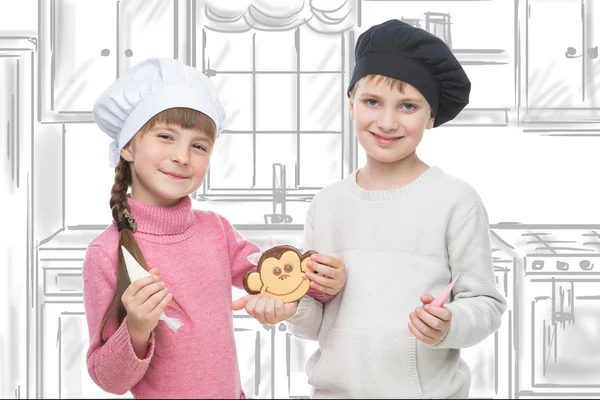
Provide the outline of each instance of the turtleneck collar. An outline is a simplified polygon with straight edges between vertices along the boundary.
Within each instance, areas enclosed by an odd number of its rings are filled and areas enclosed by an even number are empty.
[[[169,207],[163,207],[151,206],[137,201],[128,196],[128,203],[130,207],[132,216],[135,220],[137,224],[137,230],[134,236],[141,236],[145,239],[151,239],[147,236],[163,237],[159,241],[164,243],[183,240],[193,234],[194,226],[194,216],[191,205],[191,198],[188,196],[183,197],[175,206]]]

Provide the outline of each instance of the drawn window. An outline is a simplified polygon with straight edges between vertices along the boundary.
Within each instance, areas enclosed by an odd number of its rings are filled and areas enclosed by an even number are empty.
[[[343,122],[345,102],[344,74],[345,70],[344,47],[346,42],[343,33],[327,34],[317,32],[304,25],[283,31],[268,31],[224,32],[203,28],[203,55],[201,69],[213,79],[227,113],[228,122],[216,145],[209,173],[200,193],[207,197],[244,193],[249,194],[263,193],[269,195],[284,182],[289,196],[311,194],[323,186],[342,178],[343,152]],[[284,166],[285,178],[276,173],[278,164]]]

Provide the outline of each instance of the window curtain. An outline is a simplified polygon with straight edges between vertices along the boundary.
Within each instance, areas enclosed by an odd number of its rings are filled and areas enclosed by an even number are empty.
[[[206,26],[212,30],[230,32],[244,32],[252,29],[270,31],[290,30],[305,25],[320,33],[339,33],[352,28],[355,18],[356,0],[230,0],[226,1],[220,0],[208,0],[205,9],[207,19]]]

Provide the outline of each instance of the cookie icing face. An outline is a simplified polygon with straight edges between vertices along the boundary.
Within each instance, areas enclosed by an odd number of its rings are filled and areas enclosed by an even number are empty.
[[[244,287],[247,292],[251,294],[266,294],[275,299],[279,298],[285,303],[297,301],[307,293],[310,287],[310,280],[304,276],[306,271],[313,271],[306,265],[309,259],[311,254],[316,253],[312,251],[302,254],[294,247],[285,245],[281,245],[272,248],[264,252],[258,262],[257,271],[248,271],[244,277]]]

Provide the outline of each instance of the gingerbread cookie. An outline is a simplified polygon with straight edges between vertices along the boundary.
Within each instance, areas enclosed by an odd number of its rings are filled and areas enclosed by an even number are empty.
[[[310,287],[310,280],[304,276],[306,271],[315,272],[306,265],[312,254],[317,252],[311,251],[301,254],[299,250],[292,246],[286,245],[279,245],[271,248],[262,253],[257,265],[257,271],[248,271],[243,278],[243,284],[246,291],[251,294],[266,294],[275,299],[280,298],[285,303],[297,301],[307,293]]]

